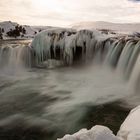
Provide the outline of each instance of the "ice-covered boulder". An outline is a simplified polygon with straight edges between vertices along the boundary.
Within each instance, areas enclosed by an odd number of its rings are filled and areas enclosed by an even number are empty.
[[[130,113],[124,122],[121,126],[121,127],[118,133],[118,137],[122,138],[122,140],[140,140],[140,106],[137,107],[130,112]]]
[[[118,140],[120,139],[116,137],[109,128],[102,126],[97,126],[99,125],[95,126],[91,129],[90,130],[84,129],[83,129],[76,133],[72,135],[66,135],[61,139],[57,139],[60,140]]]

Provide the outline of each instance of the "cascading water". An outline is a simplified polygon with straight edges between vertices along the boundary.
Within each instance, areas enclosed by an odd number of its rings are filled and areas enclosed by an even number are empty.
[[[13,45],[7,43],[0,45],[0,113],[0,134],[6,132],[5,137],[9,134],[10,135],[14,133],[18,139],[24,135],[29,140],[34,138],[38,140],[43,139],[55,140],[57,137],[61,137],[66,133],[72,133],[84,127],[90,128],[92,125],[99,124],[107,125],[116,132],[119,127],[118,123],[118,119],[124,119],[128,113],[127,111],[114,108],[114,101],[117,105],[117,107],[121,104],[125,103],[125,106],[133,105],[134,106],[140,103],[140,98],[138,94],[139,90],[139,83],[140,75],[139,77],[140,45],[140,39],[136,37],[122,37],[115,35],[113,36],[100,34],[98,31],[92,31],[86,30],[76,31],[72,29],[52,28],[35,35],[36,36],[30,45],[19,44]],[[27,72],[15,76],[13,73],[24,70]],[[110,119],[112,122],[117,122],[114,129],[112,124],[110,124]],[[50,69],[54,66],[66,66],[58,68]],[[14,77],[4,77],[3,73]],[[121,114],[119,118],[115,118],[116,114]],[[105,121],[101,123],[100,117]],[[22,135],[17,136],[17,132]],[[104,109],[101,108],[106,104]]]
[[[22,45],[18,46],[14,44],[14,45],[5,46],[5,45],[1,47],[0,48],[0,71],[3,71],[8,74],[8,73],[11,74],[15,72],[15,73],[19,71],[21,71],[26,68],[30,68],[31,66],[31,55],[30,48],[26,45]]]

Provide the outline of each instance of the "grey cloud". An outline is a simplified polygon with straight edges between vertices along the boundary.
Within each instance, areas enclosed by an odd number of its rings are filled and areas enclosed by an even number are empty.
[[[140,2],[140,0],[130,0],[128,1],[136,2]]]

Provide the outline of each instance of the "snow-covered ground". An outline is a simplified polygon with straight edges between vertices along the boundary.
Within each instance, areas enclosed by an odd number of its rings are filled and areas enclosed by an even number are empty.
[[[39,32],[46,29],[51,28],[48,26],[49,27],[45,26],[34,26],[24,25],[20,25],[17,23],[9,21],[3,21],[5,22],[0,22],[0,28],[4,30],[4,32],[2,32],[2,37],[4,40],[15,39],[15,38],[16,37],[9,37],[7,34],[7,32],[11,31],[9,30],[14,30],[16,26],[23,26],[21,27],[25,28],[26,32],[23,37],[22,35],[17,37],[16,38],[17,39],[29,39],[34,38],[35,35]]]
[[[61,139],[57,139],[60,140],[119,140],[119,138],[115,136],[109,128],[102,126],[94,126],[93,128],[89,130],[85,129],[83,129],[76,133],[72,135],[66,135]]]
[[[60,140],[140,140],[140,126],[139,122],[140,116],[140,106],[138,106],[130,112],[130,113],[124,122],[121,126],[119,131],[116,137],[110,129],[104,126],[94,126],[91,130],[83,129],[76,133],[72,135],[66,135],[61,139],[57,139]]]
[[[123,23],[125,24],[117,23],[113,23],[101,21],[96,21],[98,22],[82,22],[74,24],[69,27],[71,27],[75,29],[106,29],[111,30],[118,33],[127,33],[140,32],[140,23]]]

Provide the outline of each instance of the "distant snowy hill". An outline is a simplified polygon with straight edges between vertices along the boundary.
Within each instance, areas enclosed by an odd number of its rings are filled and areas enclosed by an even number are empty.
[[[21,33],[20,33],[21,35],[16,37],[16,39],[27,39],[34,38],[34,37],[36,34],[37,33],[50,27],[44,26],[35,26],[21,25],[17,23],[9,21],[3,21],[5,22],[0,22],[0,30],[2,30],[0,34],[1,34],[2,38],[6,40],[7,39],[15,39],[14,37],[10,37],[6,34],[10,31],[13,30],[15,30],[16,26],[20,26],[18,27],[23,26],[21,27],[25,29],[25,34]]]
[[[3,31],[2,35],[3,39],[12,39],[12,37],[10,37],[6,34],[11,30],[13,30],[17,27],[15,26],[22,26],[22,28],[24,28],[26,33],[23,35],[25,36],[21,35],[23,36],[18,36],[17,39],[27,38],[31,38],[34,37],[34,36],[37,31],[37,30],[32,28],[32,27],[25,25],[20,25],[17,23],[9,21],[3,21],[5,22],[0,22],[0,27]]]
[[[9,29],[14,29],[16,25],[17,27],[18,24],[17,23],[9,21],[3,21],[5,22],[0,22],[0,28],[3,28],[5,33],[9,31],[11,30]]]
[[[71,25],[72,28],[77,29],[107,29],[112,30],[118,32],[130,33],[135,32],[140,32],[140,23],[123,23],[125,24],[117,23],[113,23],[101,21],[96,21],[98,22],[82,22]]]

